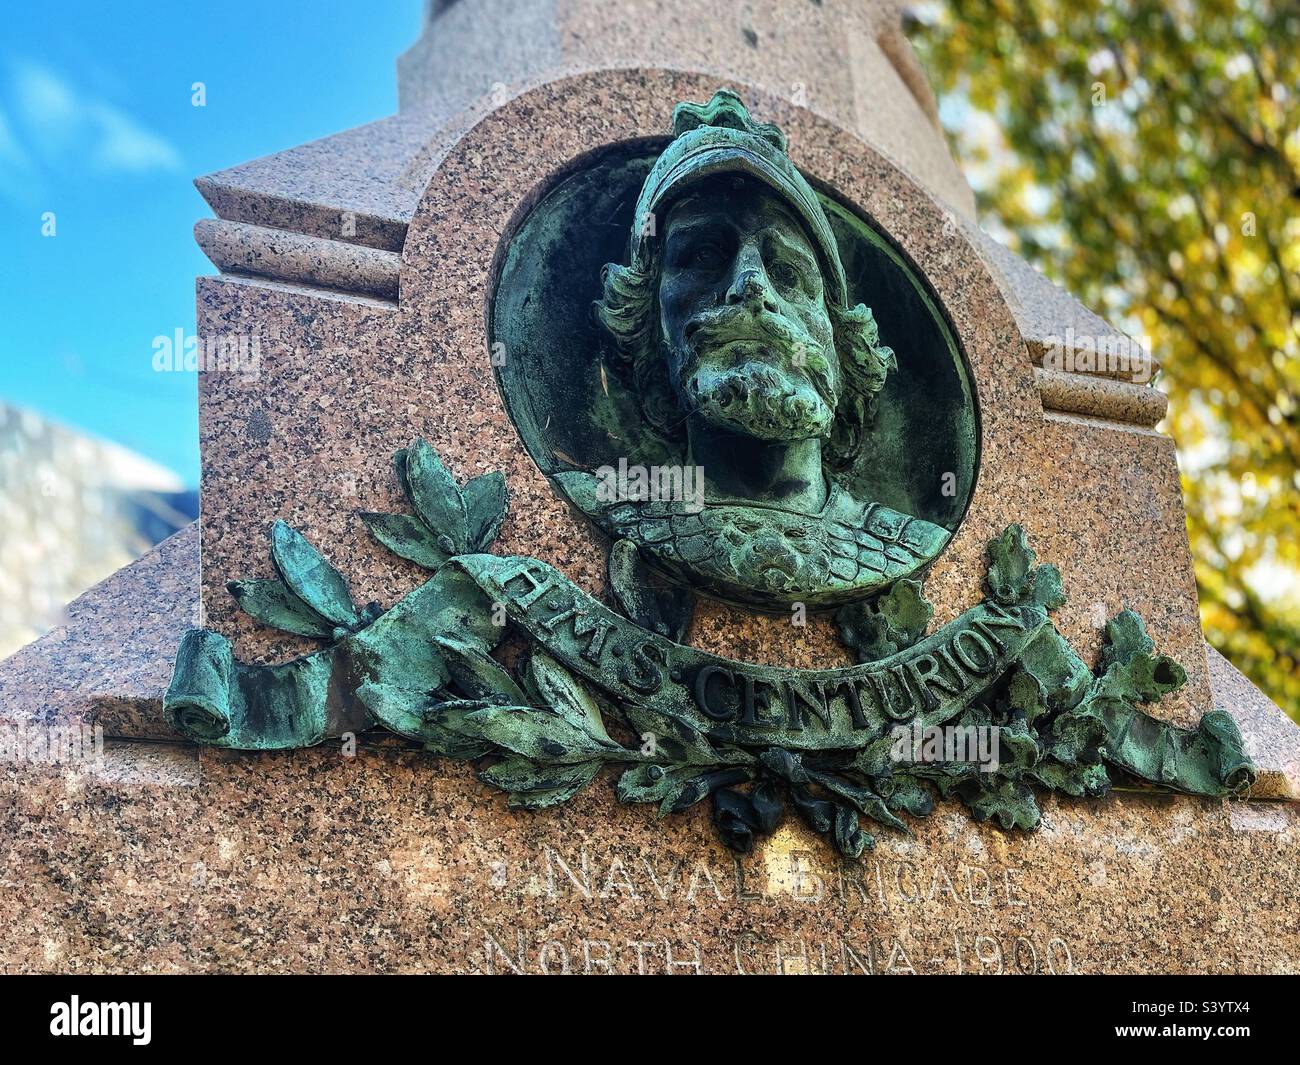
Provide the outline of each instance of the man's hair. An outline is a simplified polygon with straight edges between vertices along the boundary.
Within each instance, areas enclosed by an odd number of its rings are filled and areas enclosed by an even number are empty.
[[[613,340],[611,367],[638,396],[644,417],[657,432],[674,441],[684,436],[684,416],[668,377],[665,360],[659,348],[659,325],[656,312],[662,260],[662,245],[657,243],[644,268],[609,263],[602,270],[603,297],[593,303],[595,315]],[[843,379],[829,439],[823,449],[823,462],[832,472],[849,468],[874,417],[878,394],[883,388],[889,371],[897,366],[893,350],[879,343],[878,328],[870,309],[862,303],[850,309],[829,301],[827,305]]]

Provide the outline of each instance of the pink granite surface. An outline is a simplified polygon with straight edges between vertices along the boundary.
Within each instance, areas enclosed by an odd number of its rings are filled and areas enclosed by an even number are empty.
[[[1122,790],[1100,801],[1043,800],[1044,822],[1037,834],[1009,833],[976,824],[951,803],[913,824],[914,838],[886,832],[860,862],[843,862],[795,822],[739,860],[718,845],[703,806],[659,822],[649,808],[618,805],[610,778],[600,778],[566,807],[538,814],[511,812],[470,770],[373,739],[350,756],[336,743],[297,753],[255,754],[109,739],[100,755],[49,765],[32,755],[0,762],[0,972],[696,972],[1219,972],[1295,972],[1300,966],[1300,921],[1293,906],[1300,855],[1300,805],[1264,802],[1230,803]],[[146,734],[162,693],[176,639],[197,602],[193,528],[74,604],[69,627],[0,664],[0,727],[90,722],[108,692],[133,709],[104,721],[108,733]],[[1249,743],[1282,764],[1260,780],[1278,789],[1295,769],[1297,731],[1220,660],[1214,666],[1216,702],[1232,705]]]
[[[536,815],[511,812],[463,767],[440,764],[425,755],[365,749],[351,759],[332,748],[268,755],[111,746],[94,770],[0,764],[0,908],[0,972],[668,972],[935,972],[1295,972],[1300,966],[1300,917],[1294,905],[1300,856],[1300,807],[1262,803],[1233,804],[1122,793],[1098,802],[1045,802],[1043,830],[1024,836],[973,824],[962,811],[944,805],[908,839],[890,834],[859,863],[841,863],[798,825],[781,830],[755,854],[736,860],[715,841],[704,807],[658,822],[647,808],[620,807],[609,780],[598,780],[566,807]]]
[[[100,725],[108,736],[178,739],[177,735],[162,721],[162,702],[182,632],[203,623],[199,595],[199,530],[196,522],[162,542],[151,551],[70,603],[65,624],[0,662],[0,726]]]
[[[740,861],[717,844],[703,806],[659,822],[647,808],[618,806],[604,777],[560,810],[515,813],[468,768],[382,742],[364,741],[353,758],[333,744],[298,753],[250,754],[127,740],[107,742],[101,758],[52,766],[30,759],[0,763],[0,967],[5,971],[463,972],[542,971],[1294,972],[1299,968],[1300,806],[1282,802],[1219,802],[1125,790],[1094,802],[1043,800],[1044,826],[1035,834],[1003,833],[946,804],[907,837],[888,833],[860,863],[840,863],[820,841],[792,823]],[[271,661],[302,649],[237,619],[221,586],[229,576],[269,576],[264,531],[275,516],[302,527],[351,580],[358,599],[390,603],[422,579],[421,571],[373,547],[354,512],[401,508],[388,457],[418,432],[432,440],[461,480],[492,468],[506,471],[513,509],[496,550],[540,556],[594,592],[603,581],[596,537],[567,511],[520,448],[492,383],[484,328],[494,262],[519,213],[574,156],[613,139],[659,133],[678,98],[707,99],[715,79],[632,70],[577,77],[531,90],[483,118],[443,159],[408,228],[398,303],[237,277],[199,282],[200,332],[253,333],[263,341],[259,376],[205,375],[200,385],[204,453],[203,584],[211,623],[233,635],[242,654]],[[942,622],[978,598],[984,542],[1010,520],[1024,522],[1042,558],[1060,564],[1070,598],[1058,621],[1077,648],[1095,654],[1100,620],[1128,604],[1146,616],[1161,648],[1186,663],[1193,683],[1156,712],[1188,722],[1213,704],[1236,713],[1249,744],[1272,760],[1258,797],[1295,797],[1296,729],[1224,662],[1205,667],[1171,441],[1155,433],[1043,413],[1025,340],[980,252],[944,222],[943,208],[881,155],[817,115],[740,85],[756,113],[787,128],[795,160],[870,213],[933,282],[969,357],[982,404],[984,461],[971,513],[927,585]],[[105,720],[111,735],[148,736],[181,627],[196,615],[194,538],[191,530],[75,604],[69,628],[0,665],[0,724]],[[690,639],[719,653],[806,666],[840,660],[825,623],[802,629],[715,606],[702,612]]]
[[[593,69],[631,67],[702,71],[723,82],[735,80],[793,100],[876,143],[963,215],[974,217],[974,197],[947,148],[928,83],[900,29],[900,5],[890,0],[827,4],[757,0],[738,6],[682,0],[466,0],[445,10],[398,61],[400,114],[201,177],[197,186],[219,217],[395,250],[440,155],[428,149],[442,131],[459,129],[465,113],[482,112],[526,88]],[[347,234],[341,226],[345,212],[353,223]]]
[[[222,586],[229,578],[268,575],[264,530],[278,516],[301,528],[351,578],[358,601],[394,602],[420,579],[418,571],[371,544],[354,512],[402,507],[390,468],[390,454],[419,433],[432,441],[461,480],[493,468],[507,473],[512,511],[496,550],[539,556],[593,592],[602,590],[603,555],[595,533],[571,514],[520,447],[491,377],[485,321],[495,261],[523,211],[574,158],[613,140],[659,134],[678,99],[708,99],[716,80],[654,71],[616,71],[570,78],[525,93],[484,117],[443,159],[407,232],[398,306],[311,290],[227,280],[201,281],[199,332],[261,335],[263,364],[257,380],[208,374],[201,384],[201,428],[205,458],[203,490],[204,586],[209,615],[246,656],[274,659],[307,646],[258,630],[237,615]],[[970,513],[927,585],[942,624],[979,598],[985,543],[1011,521],[1024,523],[1041,558],[1061,565],[1070,602],[1059,617],[1065,635],[1088,655],[1097,651],[1101,622],[1127,604],[1145,616],[1161,649],[1185,663],[1191,683],[1157,711],[1183,721],[1195,720],[1210,702],[1172,441],[1155,434],[1044,414],[1024,341],[985,261],[933,197],[872,148],[802,108],[740,85],[756,114],[786,128],[794,160],[870,215],[932,281],[969,359],[981,405],[983,461]],[[721,653],[756,661],[808,665],[841,662],[843,655],[824,620],[795,631],[786,622],[711,605],[700,611],[691,640]]]

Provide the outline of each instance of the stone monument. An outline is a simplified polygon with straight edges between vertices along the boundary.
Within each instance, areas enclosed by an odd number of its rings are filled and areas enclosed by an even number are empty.
[[[219,272],[198,282],[198,329],[205,338],[258,337],[258,372],[201,374],[202,518],[72,605],[69,624],[0,664],[0,712],[8,732],[4,960],[10,970],[872,973],[1269,972],[1295,969],[1300,730],[1202,640],[1172,441],[1155,429],[1166,408],[1147,355],[1065,372],[1049,356],[1066,331],[1127,353],[1126,339],[984,235],[937,126],[933,102],[888,3],[717,6],[466,1],[431,5],[422,39],[398,61],[402,110],[393,118],[199,180],[213,214],[195,233]]]

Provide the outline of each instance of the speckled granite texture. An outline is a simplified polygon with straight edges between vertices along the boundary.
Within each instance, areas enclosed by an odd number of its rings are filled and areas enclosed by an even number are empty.
[[[162,720],[161,703],[181,635],[188,628],[202,624],[199,596],[199,529],[195,522],[69,604],[67,623],[0,662],[0,725],[101,725],[107,736],[177,738]]]
[[[195,226],[195,238],[208,258],[224,272],[253,276],[264,276],[283,281],[345,291],[387,300],[396,300],[399,282],[400,258],[396,252],[295,233],[280,229],[233,221],[204,219]]]
[[[760,88],[799,103],[875,143],[962,213],[974,216],[974,196],[947,150],[930,87],[900,28],[902,4],[895,0],[819,3],[812,0],[751,0],[743,4],[702,3],[696,0],[476,0],[454,4],[427,25],[421,39],[398,60],[401,112],[449,115],[480,98],[593,69],[654,68],[700,71]]]
[[[974,226],[963,224],[963,230],[977,246],[990,269],[1001,282],[1001,289],[1013,313],[1034,363],[1039,366],[1053,343],[1058,344],[1070,333],[1104,342],[1123,339],[1125,335],[1053,283],[1028,263]],[[1094,372],[1096,376],[1150,380],[1159,369],[1158,362],[1146,351],[1141,358],[1120,369],[1099,366]]]
[[[1214,648],[1207,647],[1213,705],[1231,712],[1243,736],[1245,750],[1261,769],[1260,777],[1251,793],[1253,798],[1300,801],[1300,727],[1283,713],[1247,678]]]
[[[1168,398],[1159,389],[1111,379],[1101,376],[1051,370],[1036,366],[1034,372],[1041,400],[1046,410],[1061,413],[1084,415],[1144,427],[1153,427],[1163,419],[1168,409]]]
[[[587,70],[620,67],[656,67],[708,71],[715,79],[755,85],[804,105],[879,145],[963,215],[974,217],[974,198],[946,147],[927,82],[899,27],[899,4],[885,0],[827,4],[764,0],[739,6],[668,0],[460,0],[427,25],[423,36],[398,60],[401,113],[381,121],[208,175],[195,183],[219,217],[396,250],[450,132],[526,88]]]
[[[257,380],[210,374],[201,382],[205,594],[210,617],[245,656],[273,659],[307,646],[260,631],[238,616],[222,586],[228,578],[269,575],[264,532],[276,516],[298,526],[339,564],[359,601],[393,602],[420,580],[419,571],[372,544],[354,512],[402,507],[390,466],[390,454],[419,433],[435,444],[461,480],[493,468],[507,473],[512,511],[496,549],[541,557],[596,593],[603,583],[603,554],[594,532],[570,513],[520,447],[491,377],[485,322],[494,260],[526,205],[546,187],[545,176],[611,140],[659,134],[676,100],[709,98],[715,79],[650,71],[620,71],[572,78],[528,92],[489,113],[445,156],[407,233],[398,308],[387,309],[350,297],[206,279],[199,286],[199,332],[261,335],[262,367]],[[983,461],[969,516],[927,584],[942,623],[979,599],[985,543],[1013,520],[1025,524],[1041,557],[1060,565],[1070,601],[1058,617],[1063,630],[1082,653],[1097,653],[1101,623],[1127,605],[1144,614],[1161,648],[1186,664],[1190,686],[1159,711],[1182,721],[1194,721],[1210,702],[1172,442],[1163,436],[1043,413],[1030,358],[993,274],[931,196],[872,148],[807,111],[741,85],[755,112],[785,127],[795,161],[872,216],[932,282],[970,359],[981,407]],[[804,665],[840,663],[844,657],[825,620],[793,632],[787,622],[709,605],[700,612],[690,640],[736,658]]]
[[[469,770],[369,735],[351,757],[335,746],[260,756],[177,744],[157,714],[181,629],[200,620],[197,528],[188,529],[72,605],[69,626],[0,664],[0,726],[100,723],[110,737],[99,759],[71,764],[0,761],[0,967],[3,971],[298,972],[1293,972],[1300,969],[1300,805],[1265,801],[1226,803],[1128,790],[1083,803],[1044,796],[1041,832],[1007,834],[945,804],[909,838],[887,833],[864,861],[845,864],[793,822],[739,861],[716,842],[705,805],[658,822],[647,808],[619,806],[605,777],[560,810],[515,814]],[[1041,277],[1007,267],[904,171],[825,115],[790,103],[771,57],[805,26],[766,2],[716,16],[743,20],[758,42],[717,48],[729,76],[626,69],[561,78],[493,107],[470,103],[450,128],[409,102],[421,65],[438,54],[437,26],[403,62],[404,116],[278,157],[203,187],[222,218],[401,254],[398,301],[319,286],[335,267],[303,244],[294,276],[201,278],[199,333],[259,337],[259,373],[201,375],[203,593],[208,623],[231,635],[244,658],[277,661],[309,646],[253,627],[233,610],[224,580],[271,574],[264,533],[277,516],[303,529],[349,577],[357,600],[392,604],[425,574],[373,545],[355,511],[403,509],[389,457],[418,433],[433,441],[461,480],[494,468],[507,475],[512,511],[495,550],[539,556],[594,593],[604,583],[601,543],[560,501],[523,451],[496,395],[484,328],[495,260],[522,211],[575,156],[613,140],[660,134],[677,99],[707,99],[721,79],[741,90],[757,115],[787,129],[796,162],[872,215],[931,281],[968,355],[982,407],[983,465],[969,516],[927,583],[941,623],[979,599],[985,541],[1012,520],[1025,523],[1042,559],[1059,564],[1070,599],[1057,621],[1082,654],[1097,654],[1100,623],[1126,605],[1143,612],[1161,648],[1188,666],[1190,686],[1157,712],[1188,724],[1213,704],[1232,712],[1263,772],[1254,799],[1295,799],[1300,791],[1300,731],[1223,659],[1204,653],[1171,440],[1149,430],[1043,409],[1034,375],[1034,341],[1080,320],[1073,300],[1055,304]],[[824,620],[803,628],[713,605],[700,611],[690,642],[748,660],[810,666],[843,660]],[[529,47],[615,52],[660,4],[590,8],[581,0],[556,0],[552,20],[560,35]],[[866,109],[874,93],[842,70],[843,54],[812,49],[796,59],[826,72],[846,101]],[[879,37],[873,46],[906,83],[906,60]],[[270,244],[230,247],[231,267]],[[451,16],[492,5],[462,0]],[[926,94],[909,86],[918,115]]]
[[[392,117],[200,178],[195,183],[220,220],[288,231],[281,242],[263,232],[251,250],[237,229],[199,240],[217,267],[295,283],[316,279],[325,287],[390,296],[386,263],[383,286],[376,288],[372,263],[359,263],[352,244],[398,252],[425,187],[445,154],[462,134],[498,106],[536,85],[588,70],[617,66],[715,72],[719,84],[739,80],[795,102],[860,136],[933,191],[998,277],[1033,362],[1041,365],[1053,341],[1068,331],[1106,343],[1124,336],[974,226],[974,198],[945,146],[932,93],[900,26],[900,6],[892,0],[873,0],[851,5],[794,5],[784,0],[731,9],[684,0],[628,0],[618,5],[577,0],[465,0],[431,12],[424,34],[398,61],[402,111]],[[1150,426],[1163,414],[1163,397],[1149,390],[1093,388],[1088,376],[1130,377],[1141,385],[1150,381],[1154,366],[1144,355],[1140,372],[1101,367],[1078,379],[1049,380],[1039,392],[1046,408]],[[328,242],[312,248],[308,265],[290,233]],[[249,250],[255,251],[256,269],[248,269]]]
[[[513,813],[465,767],[388,745],[363,743],[354,758],[333,747],[264,755],[109,740],[98,762],[55,765],[0,761],[0,972],[640,972],[896,972],[1293,972],[1300,968],[1300,921],[1293,906],[1300,855],[1300,807],[1275,802],[1232,803],[1124,791],[1094,803],[1044,799],[1044,828],[1028,836],[976,825],[952,805],[914,824],[915,839],[885,833],[863,862],[843,863],[795,824],[738,862],[717,844],[703,808],[657,822],[648,808],[617,805],[610,779],[600,779],[566,808],[536,815]],[[162,692],[176,639],[196,601],[195,529],[189,529],[73,605],[69,627],[0,664],[0,725],[92,721],[106,690],[136,710],[105,719],[106,731],[145,734]],[[1212,652],[1216,700],[1231,701],[1247,740],[1281,765],[1260,782],[1280,789],[1297,764],[1296,729]]]
[[[412,753],[363,749],[352,760],[331,749],[272,755],[110,746],[94,773],[0,764],[0,823],[6,859],[0,870],[0,968],[7,972],[510,972],[777,972],[1295,972],[1300,966],[1300,915],[1294,905],[1300,856],[1300,808],[1119,794],[1100,802],[1044,803],[1044,829],[1033,835],[1007,835],[943,806],[908,839],[890,835],[861,863],[838,864],[819,840],[792,826],[738,863],[715,842],[704,808],[659,822],[648,809],[618,807],[609,780],[599,780],[566,807],[537,815],[511,813],[466,771]]]

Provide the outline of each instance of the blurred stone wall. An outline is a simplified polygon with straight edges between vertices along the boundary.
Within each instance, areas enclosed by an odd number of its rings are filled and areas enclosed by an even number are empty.
[[[51,422],[34,413],[0,402],[0,659],[61,623],[68,602],[198,516],[197,491],[186,491],[178,475],[120,446],[97,440]]]

